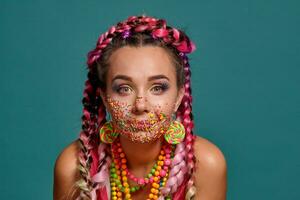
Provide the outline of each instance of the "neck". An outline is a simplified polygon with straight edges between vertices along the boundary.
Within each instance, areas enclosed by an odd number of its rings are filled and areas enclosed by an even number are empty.
[[[163,142],[163,138],[162,137],[153,142],[149,143],[139,143],[133,142],[129,139],[127,137],[121,136],[120,137],[120,142],[123,150],[126,156],[128,162],[127,164],[129,169],[136,173],[141,175],[145,173],[149,172],[155,163],[162,147]]]

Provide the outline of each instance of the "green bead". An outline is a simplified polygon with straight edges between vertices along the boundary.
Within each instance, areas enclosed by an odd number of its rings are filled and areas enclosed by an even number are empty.
[[[122,189],[122,184],[117,184],[118,188]]]
[[[137,190],[135,189],[137,188],[134,187],[130,188],[131,193],[132,192],[135,192]]]

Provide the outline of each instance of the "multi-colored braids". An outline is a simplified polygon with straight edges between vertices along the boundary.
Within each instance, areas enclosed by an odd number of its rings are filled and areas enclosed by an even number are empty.
[[[178,145],[176,149],[169,178],[166,185],[162,190],[162,194],[161,199],[168,195],[173,195],[173,199],[184,199],[186,195],[193,196],[194,191],[193,172],[194,172],[195,160],[193,149],[193,145],[195,138],[193,131],[192,101],[190,80],[191,74],[187,54],[192,52],[195,48],[194,44],[190,40],[182,31],[167,25],[165,20],[144,16],[133,16],[122,22],[119,22],[116,26],[112,26],[108,31],[100,36],[97,42],[95,49],[89,52],[87,61],[88,69],[88,79],[85,84],[83,102],[82,130],[79,138],[81,145],[81,150],[79,154],[79,168],[82,179],[76,183],[81,190],[80,195],[77,199],[107,199],[106,195],[110,194],[109,185],[109,176],[108,169],[111,161],[111,157],[109,149],[106,145],[100,142],[98,132],[101,127],[106,121],[106,110],[104,105],[100,96],[100,90],[105,90],[106,74],[109,63],[108,59],[115,50],[124,46],[144,46],[149,45],[162,47],[170,54],[176,68],[178,88],[183,86],[185,90],[185,94],[177,112],[177,119],[183,123],[186,131],[186,136],[184,142]]]

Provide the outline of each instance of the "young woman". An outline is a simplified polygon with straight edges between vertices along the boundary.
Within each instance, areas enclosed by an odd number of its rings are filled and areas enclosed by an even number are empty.
[[[196,48],[185,33],[175,28],[168,26],[164,20],[146,16],[133,16],[111,28],[99,38],[95,49],[88,54],[88,79],[85,85],[83,103],[82,130],[79,138],[63,150],[55,163],[54,188],[54,199],[92,199],[96,200],[123,199],[143,200],[150,199],[177,199],[226,200],[226,163],[222,152],[211,142],[194,134],[193,129],[192,101],[190,80],[191,74],[187,54],[192,52]]]

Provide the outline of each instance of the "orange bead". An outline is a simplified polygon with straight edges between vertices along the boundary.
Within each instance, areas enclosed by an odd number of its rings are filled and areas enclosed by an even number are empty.
[[[129,187],[129,184],[126,182],[124,182],[123,185],[125,187]]]
[[[120,197],[122,196],[122,193],[121,192],[117,192],[117,196]]]
[[[130,191],[130,189],[128,187],[124,189],[125,194],[126,193],[129,193]]]

